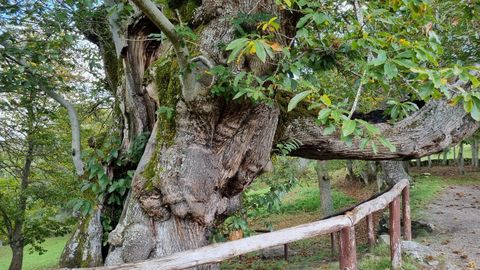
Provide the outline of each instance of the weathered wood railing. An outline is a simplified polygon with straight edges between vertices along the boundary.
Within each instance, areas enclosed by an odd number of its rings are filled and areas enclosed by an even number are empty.
[[[233,257],[251,252],[316,236],[340,231],[339,252],[340,270],[353,270],[357,269],[355,234],[355,225],[366,218],[368,233],[368,241],[371,246],[375,243],[375,237],[373,221],[373,213],[389,206],[390,212],[389,226],[390,230],[390,242],[392,269],[401,269],[400,208],[400,196],[402,197],[404,240],[411,240],[411,228],[409,198],[409,181],[405,179],[400,181],[389,190],[380,196],[359,205],[342,215],[332,217],[319,221],[267,233],[224,243],[214,244],[200,248],[177,253],[161,258],[115,266],[102,267],[94,269],[133,269],[152,270],[182,269],[212,263],[218,263]]]

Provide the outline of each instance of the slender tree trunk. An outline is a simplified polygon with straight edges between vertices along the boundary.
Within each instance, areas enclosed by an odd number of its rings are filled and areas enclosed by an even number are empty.
[[[402,163],[404,163],[401,161],[380,161],[381,165],[384,172],[385,178],[386,181],[389,186],[392,186],[402,179],[406,179],[410,180],[410,177],[404,167]]]
[[[317,161],[315,168],[317,173],[317,177],[319,186],[320,195],[319,200],[320,198],[320,206],[322,218],[332,215],[334,211],[332,196],[331,183],[331,179],[328,170],[328,161]],[[331,248],[332,254],[333,256],[336,252],[337,234],[332,232],[331,237]]]
[[[445,148],[443,151],[443,156],[442,165],[444,166],[448,165],[448,153],[450,150],[449,148]]]
[[[367,161],[367,170],[368,182],[370,182],[375,181],[378,173],[377,164],[377,162],[375,161]]]
[[[318,161],[315,167],[317,174],[318,181],[320,193],[320,202],[322,217],[328,216],[334,213],[331,185],[331,179],[328,172],[328,161]]]
[[[456,163],[457,163],[456,147],[457,146],[454,146],[453,149],[453,162]]]
[[[23,262],[24,246],[23,242],[21,242],[17,244],[19,245],[11,245],[12,253],[12,259],[9,268],[9,270],[21,270],[22,268]]]
[[[458,157],[459,171],[460,174],[463,175],[465,174],[464,165],[464,151],[463,153],[464,147],[463,147],[464,145],[462,140],[459,145]]]
[[[478,158],[478,140],[475,138],[473,138],[473,141],[471,145],[471,162],[472,167],[477,168],[478,168],[479,163]]]
[[[404,161],[402,162],[403,168],[408,175],[410,171],[410,162],[408,161]]]
[[[428,168],[431,168],[432,164],[431,155],[429,155],[428,158]]]
[[[12,260],[8,270],[22,270],[24,242],[23,228],[25,220],[25,214],[27,206],[27,190],[29,183],[30,172],[33,159],[34,144],[32,138],[34,115],[33,109],[30,106],[27,113],[29,118],[28,131],[26,138],[26,149],[24,166],[23,167],[21,177],[20,191],[18,207],[14,220],[14,226],[12,234],[10,246],[12,250]]]
[[[353,164],[354,160],[347,160],[346,162],[347,170],[347,174],[346,176],[347,180],[352,181],[356,180],[356,179],[353,168]]]
[[[421,160],[422,159],[418,158],[416,160],[416,167],[419,168],[421,167]]]

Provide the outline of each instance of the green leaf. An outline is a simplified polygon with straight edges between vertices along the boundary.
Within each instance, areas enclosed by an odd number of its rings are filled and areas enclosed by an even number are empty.
[[[330,135],[334,133],[336,129],[335,125],[331,124],[325,128],[323,132],[323,135],[326,136]]]
[[[374,141],[371,141],[371,146],[374,153],[377,154],[378,153],[378,149]]]
[[[236,75],[234,80],[233,84],[235,87],[238,86],[239,81],[243,79],[246,74],[246,72],[245,71],[241,71],[240,73]]]
[[[351,120],[349,119],[344,121],[342,127],[342,134],[345,138],[346,137],[353,133],[356,127],[356,122],[355,120]]]
[[[477,121],[480,121],[480,108],[478,106],[474,105],[472,108],[471,113],[472,118]]]
[[[229,50],[234,50],[240,48],[242,48],[246,45],[249,40],[248,38],[238,38],[240,39],[236,39],[229,43],[226,48],[227,52]]]
[[[255,52],[258,58],[264,63],[266,62],[266,53],[265,46],[263,42],[258,40],[255,40],[254,43],[255,48]]]
[[[380,50],[379,52],[378,50],[378,54],[376,58],[372,60],[368,63],[369,65],[378,66],[384,64],[387,58],[386,56],[386,52],[384,50]]]
[[[318,115],[318,119],[323,120],[327,119],[327,118],[330,114],[331,111],[333,111],[329,108],[325,108],[321,110]]]
[[[320,99],[325,105],[330,106],[332,105],[332,101],[331,100],[328,96],[328,95],[325,94],[321,96]]]
[[[230,63],[234,61],[237,57],[240,52],[240,51],[244,49],[243,47],[239,47],[235,48],[229,56],[227,60],[227,63]]]
[[[476,88],[480,86],[480,82],[477,77],[469,73],[468,73],[467,77],[468,75],[469,78],[471,82],[473,87]]]
[[[381,142],[383,146],[387,147],[391,152],[395,152],[396,150],[396,146],[394,145],[388,140],[382,136],[381,136],[378,138],[380,142]]]
[[[363,138],[359,146],[361,150],[365,149],[366,145],[370,142],[370,139],[368,138]]]
[[[414,68],[418,66],[412,61],[408,59],[395,59],[392,61],[399,65],[409,69],[412,68]]]
[[[384,73],[387,78],[390,79],[394,78],[398,74],[398,70],[396,66],[391,61],[387,61],[384,66]]]
[[[313,19],[317,25],[320,25],[325,23],[326,22],[330,22],[331,20],[332,19],[328,16],[322,13],[316,13],[313,15]]]
[[[307,22],[307,21],[313,17],[313,14],[308,14],[306,15],[299,19],[299,20],[296,25],[297,30],[298,28],[302,28]]]
[[[479,99],[476,97],[472,97],[473,102],[473,106],[470,113],[471,113],[472,118],[477,121],[480,121],[480,99]]]
[[[306,90],[308,91],[304,91],[294,96],[290,101],[288,105],[287,111],[289,112],[296,108],[297,104],[306,97],[314,91],[311,90]]]

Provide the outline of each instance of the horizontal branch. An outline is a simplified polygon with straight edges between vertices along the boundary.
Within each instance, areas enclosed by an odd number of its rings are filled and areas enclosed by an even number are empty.
[[[382,131],[384,137],[396,146],[396,151],[392,152],[377,141],[375,142],[378,147],[378,153],[374,152],[369,146],[364,149],[360,149],[360,141],[355,139],[351,147],[347,146],[340,138],[339,134],[323,135],[324,128],[315,123],[315,118],[306,116],[290,120],[283,125],[284,129],[280,139],[282,141],[293,139],[299,140],[302,144],[297,150],[291,152],[289,155],[319,160],[342,159],[376,160],[409,159],[417,158],[433,154],[470,136],[479,128],[479,124],[459,105],[453,106],[445,100],[432,100],[418,111],[394,125],[383,123],[375,125]]]

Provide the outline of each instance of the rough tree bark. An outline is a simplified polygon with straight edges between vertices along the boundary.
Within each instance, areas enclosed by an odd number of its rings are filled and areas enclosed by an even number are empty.
[[[331,185],[331,179],[328,173],[328,161],[317,161],[315,168],[317,175],[320,193],[320,202],[322,217],[331,216],[334,212]]]
[[[240,13],[249,14],[264,12],[277,16],[283,24],[280,30],[284,36],[292,36],[295,24],[286,12],[279,10],[274,0],[249,1],[205,0],[201,2],[189,0],[185,1],[162,1],[161,9],[168,19],[178,23],[179,17],[193,28],[198,37],[198,50],[203,56],[190,59],[196,64],[191,72],[199,76],[186,76],[182,67],[182,48],[176,48],[174,37],[167,41],[157,41],[147,37],[151,34],[169,30],[158,26],[164,19],[157,20],[143,16],[139,9],[127,20],[128,26],[122,26],[112,13],[110,20],[113,40],[120,63],[116,72],[120,73],[116,90],[123,122],[123,144],[128,145],[137,133],[152,131],[148,144],[133,177],[131,193],[128,198],[119,224],[109,236],[110,250],[105,263],[110,265],[161,257],[180,251],[206,245],[212,227],[238,208],[240,194],[270,162],[270,155],[274,142],[287,141],[294,138],[303,143],[290,155],[320,160],[335,159],[361,159],[374,160],[415,158],[436,152],[472,133],[479,126],[459,106],[449,106],[446,101],[432,101],[412,116],[394,125],[380,124],[385,136],[398,147],[396,153],[380,146],[377,155],[368,149],[361,151],[356,140],[351,148],[340,141],[338,134],[323,136],[321,127],[314,123],[316,117],[284,115],[281,104],[254,104],[247,101],[230,101],[210,95],[210,87],[214,79],[205,74],[210,65],[227,65],[226,55],[219,44],[228,44],[234,37],[234,29],[230,19]],[[247,55],[243,60],[230,66],[234,70],[251,71],[258,75],[270,74],[274,69],[274,65],[261,63],[256,57]],[[154,113],[159,106],[173,109],[173,117]],[[277,41],[286,47],[287,41],[279,37]],[[174,52],[179,58],[170,57]],[[213,265],[201,268],[217,268]]]
[[[134,23],[128,27],[125,34],[129,37],[128,46],[122,49],[125,69],[136,76],[137,88],[152,89],[160,106],[172,106],[175,110],[174,119],[167,119],[160,114],[157,120],[158,127],[152,134],[132,183],[132,193],[125,205],[123,216],[118,226],[108,237],[112,247],[106,261],[108,265],[159,257],[207,244],[207,238],[213,225],[238,207],[240,194],[270,161],[270,154],[280,112],[278,105],[252,104],[248,102],[233,102],[210,96],[208,87],[211,83],[211,79],[192,81],[176,77],[182,64],[174,60],[168,65],[168,69],[156,64],[169,56],[172,47],[170,43],[138,42],[159,30],[149,20],[137,13]],[[210,62],[217,64],[226,64],[225,56],[216,44],[229,42],[233,37],[234,29],[227,18],[240,12],[249,13],[266,12],[283,16],[273,1],[260,1],[257,6],[249,1],[203,1],[202,6],[197,9],[196,21],[203,26],[198,31],[200,50],[207,61],[198,57],[197,67],[208,66]],[[252,57],[234,68],[252,71],[260,75],[272,69]],[[167,4],[163,7],[165,13],[176,4],[172,1],[171,5]],[[146,77],[147,72],[154,74],[153,78]],[[202,74],[202,70],[194,70],[198,74]],[[183,6],[177,7],[182,14]],[[188,90],[187,83],[193,88]]]
[[[359,142],[354,140],[353,146],[349,147],[339,140],[338,134],[323,136],[323,128],[315,124],[313,118],[306,117],[291,118],[284,123],[281,139],[286,140],[295,138],[303,143],[299,148],[291,153],[291,155],[321,160],[335,159],[343,159],[382,160],[401,159],[406,160],[425,156],[439,151],[472,135],[479,126],[461,106],[452,106],[445,100],[432,100],[419,110],[407,118],[393,125],[383,124],[376,124],[383,132],[386,138],[395,145],[397,150],[393,152],[381,145],[376,154],[370,149],[362,150],[359,146]],[[452,117],[443,117],[447,115]]]

